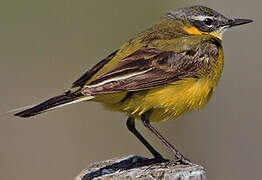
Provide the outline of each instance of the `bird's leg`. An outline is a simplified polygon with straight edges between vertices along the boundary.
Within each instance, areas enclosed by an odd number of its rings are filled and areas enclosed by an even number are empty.
[[[160,162],[164,162],[168,160],[165,159],[154,149],[136,129],[135,126],[135,119],[132,117],[128,117],[126,124],[128,129],[141,141],[152,154],[155,158],[156,159]]]
[[[145,112],[142,116],[141,119],[145,127],[146,127],[155,135],[160,139],[162,143],[170,149],[174,154],[176,163],[188,164],[192,164],[189,160],[184,157],[183,154],[182,154],[171,144],[150,124],[149,118],[151,114],[151,111],[147,111],[149,112]]]

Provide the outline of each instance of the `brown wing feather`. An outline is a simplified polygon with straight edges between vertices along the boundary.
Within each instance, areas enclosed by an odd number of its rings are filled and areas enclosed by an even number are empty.
[[[195,47],[189,50],[181,52],[167,51],[157,50],[159,49],[145,47],[139,50],[122,60],[121,60],[119,64],[111,70],[103,74],[99,77],[90,83],[84,88],[82,93],[85,95],[95,95],[125,91],[138,91],[157,87],[162,86],[181,79],[191,77],[197,78],[199,70],[202,66],[208,65],[209,61],[206,59],[215,59],[211,57],[216,55],[218,50],[214,44],[210,46],[210,42],[205,45],[201,44],[206,48],[201,48]],[[214,51],[211,51],[213,47]]]

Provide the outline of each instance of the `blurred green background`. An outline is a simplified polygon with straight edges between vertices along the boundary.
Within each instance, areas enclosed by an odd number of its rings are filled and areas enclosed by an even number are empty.
[[[199,112],[193,112],[175,121],[171,120],[163,123],[154,124],[178,149],[194,162],[205,166],[210,180],[220,180],[261,179],[262,123],[260,114],[262,99],[261,95],[262,89],[261,32],[262,24],[261,1],[255,0],[210,1],[206,0],[192,1],[158,0],[134,0],[130,1],[116,0],[66,0],[62,1],[56,0],[1,0],[0,7],[0,97],[0,112],[26,105],[34,104],[65,91],[70,87],[71,83],[100,60],[136,34],[156,23],[167,10],[198,4],[206,5],[219,11],[227,16],[249,18],[256,21],[252,24],[232,29],[224,34],[225,62],[224,73],[216,92],[207,107]],[[59,179],[70,180],[91,162],[98,161],[135,154],[146,156],[151,156],[140,143],[128,131],[125,126],[126,117],[121,113],[105,111],[101,105],[93,103],[83,103],[54,111],[28,119],[21,119],[5,114],[0,114],[0,180],[34,180]],[[138,127],[149,140],[167,157],[172,158],[171,153],[152,135],[138,123]]]

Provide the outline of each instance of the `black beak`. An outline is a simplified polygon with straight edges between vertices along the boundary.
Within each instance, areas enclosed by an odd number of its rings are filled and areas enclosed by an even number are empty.
[[[247,19],[231,19],[231,21],[230,19],[228,23],[229,27],[231,27],[241,25],[253,22],[253,20]]]

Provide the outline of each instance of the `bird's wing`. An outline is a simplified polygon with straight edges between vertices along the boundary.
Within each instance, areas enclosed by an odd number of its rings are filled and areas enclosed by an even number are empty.
[[[154,48],[144,47],[138,50],[127,57],[121,60],[114,68],[100,76],[86,85],[85,85],[81,92],[85,95],[95,95],[119,92],[126,91],[138,91],[157,87],[162,86],[181,79],[186,78],[192,77],[197,78],[199,69],[208,63],[210,58],[214,59],[218,52],[217,47],[213,44],[207,43],[209,44],[200,46],[205,48],[195,47],[181,52],[167,51],[161,50]]]

